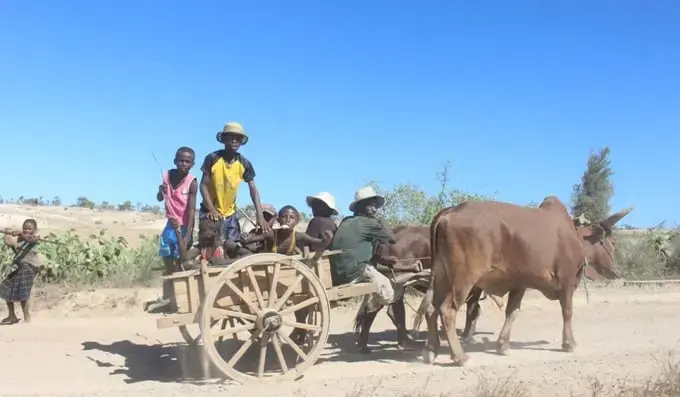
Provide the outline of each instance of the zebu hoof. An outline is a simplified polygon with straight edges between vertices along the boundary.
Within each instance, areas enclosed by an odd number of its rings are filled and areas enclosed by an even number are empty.
[[[454,366],[464,366],[465,364],[469,359],[469,357],[465,354],[463,354],[463,356],[459,358],[457,357],[452,357],[452,359]]]
[[[562,343],[562,349],[564,352],[571,353],[575,351],[576,345],[575,343]]]
[[[472,335],[467,335],[469,336],[464,336],[461,338],[461,342],[467,344],[473,344],[477,342],[476,338]]]
[[[422,352],[424,362],[427,364],[434,364],[434,362],[436,358],[436,353],[426,348],[425,347]]]
[[[509,355],[509,345],[508,343],[504,343],[498,342],[496,350],[497,354],[506,356]]]

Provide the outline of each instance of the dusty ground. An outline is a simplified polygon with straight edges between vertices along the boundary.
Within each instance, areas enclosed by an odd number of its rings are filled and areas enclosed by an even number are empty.
[[[193,350],[172,343],[181,341],[176,329],[156,330],[155,315],[144,314],[139,307],[140,303],[157,295],[157,290],[102,290],[62,296],[60,303],[46,308],[43,294],[35,305],[40,308],[31,324],[0,327],[0,375],[0,396],[125,396],[220,395],[245,392],[254,396],[344,396],[360,390],[362,395],[394,396],[395,392],[419,389],[426,385],[431,392],[450,391],[462,392],[475,386],[479,375],[495,379],[507,376],[526,383],[539,395],[565,395],[574,390],[585,390],[589,383],[588,376],[597,376],[605,383],[627,378],[638,379],[656,372],[658,360],[675,347],[680,336],[680,287],[635,288],[596,287],[590,284],[590,304],[581,288],[576,295],[574,329],[578,345],[576,353],[569,354],[559,351],[561,340],[561,319],[559,305],[533,293],[529,294],[513,330],[511,355],[503,357],[493,353],[493,342],[502,324],[502,313],[487,301],[483,302],[483,315],[478,326],[478,344],[466,347],[471,359],[465,368],[449,367],[449,356],[443,350],[434,366],[425,365],[418,355],[395,350],[389,319],[382,313],[377,320],[373,342],[383,340],[378,350],[369,357],[353,353],[351,327],[353,311],[347,307],[333,310],[331,337],[322,358],[299,380],[260,386],[243,386],[214,379],[200,380],[202,375]]]

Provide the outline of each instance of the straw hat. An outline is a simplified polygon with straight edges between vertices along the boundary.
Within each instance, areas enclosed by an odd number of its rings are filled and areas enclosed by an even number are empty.
[[[350,211],[354,212],[357,204],[362,201],[373,198],[377,198],[378,200],[377,208],[381,208],[385,204],[386,200],[383,196],[377,194],[371,186],[366,186],[357,190],[355,194],[355,198],[353,202],[349,206]]]
[[[330,193],[326,192],[321,192],[314,196],[307,196],[306,199],[307,204],[311,207],[313,202],[317,200],[322,202],[326,204],[332,211],[335,215],[338,215],[338,211],[335,207],[335,199]]]
[[[245,145],[248,141],[249,138],[241,124],[236,122],[228,122],[224,125],[223,130],[217,132],[217,136],[216,137],[218,142],[224,143],[223,138],[223,134],[233,134],[240,135],[242,138],[241,145]]]

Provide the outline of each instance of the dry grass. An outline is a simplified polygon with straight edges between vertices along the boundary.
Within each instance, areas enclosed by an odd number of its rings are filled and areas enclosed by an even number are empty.
[[[680,356],[673,351],[660,360],[659,374],[641,382],[625,381],[609,385],[605,385],[596,378],[591,378],[589,389],[570,393],[574,397],[680,397]],[[476,385],[462,395],[468,397],[527,397],[534,395],[526,384],[519,380],[513,375],[502,378],[492,378],[481,376]],[[410,391],[394,394],[399,397],[447,397],[460,396],[460,393],[450,392],[443,392],[435,393],[427,391],[429,377],[422,386]],[[358,386],[352,391],[346,394],[346,397],[374,397],[388,395],[385,391],[381,389],[380,380],[378,384]]]
[[[512,376],[496,379],[490,379],[482,376],[475,387],[464,394],[467,397],[528,397],[531,395],[528,389],[523,383],[519,382]],[[448,397],[459,396],[461,395],[453,392],[448,392],[433,393],[426,390],[431,378],[428,378],[420,388],[396,394],[394,395],[398,397]],[[346,397],[369,397],[386,395],[386,392],[380,390],[380,381],[377,384],[369,386],[361,386],[346,394]]]
[[[598,379],[592,379],[590,388],[589,397],[676,397],[680,396],[680,358],[676,352],[670,352],[667,357],[660,361],[660,370],[659,374],[643,382],[634,384],[626,381],[617,384],[606,386],[601,383]],[[581,392],[577,395],[584,395]]]

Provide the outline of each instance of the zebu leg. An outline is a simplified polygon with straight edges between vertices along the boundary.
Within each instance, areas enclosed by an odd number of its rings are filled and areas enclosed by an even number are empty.
[[[464,303],[470,288],[464,289],[457,289],[454,287],[452,292],[449,293],[439,307],[446,334],[447,339],[449,343],[451,351],[451,359],[455,365],[463,365],[468,359],[467,355],[465,354],[456,331],[456,322],[457,312]]]
[[[500,354],[506,354],[509,347],[509,340],[513,324],[518,314],[519,308],[520,310],[522,300],[526,290],[524,287],[519,289],[516,289],[509,292],[508,301],[506,308],[506,318],[497,341],[497,352]]]
[[[423,356],[425,363],[433,364],[436,358],[440,345],[440,343],[437,324],[440,313],[439,312],[439,305],[435,305],[434,310],[432,314],[425,314],[426,319],[427,323],[428,335],[427,341],[423,350]]]
[[[575,351],[576,343],[574,339],[572,325],[573,303],[573,298],[574,288],[565,288],[565,290],[561,292],[559,298],[562,310],[563,322],[563,334],[562,349],[566,352],[571,352]]]
[[[480,316],[481,307],[479,303],[481,297],[482,291],[479,287],[473,287],[467,300],[466,305],[466,318],[465,327],[461,337],[464,342],[468,343],[474,340],[473,336],[476,331],[476,327],[477,321]]]

